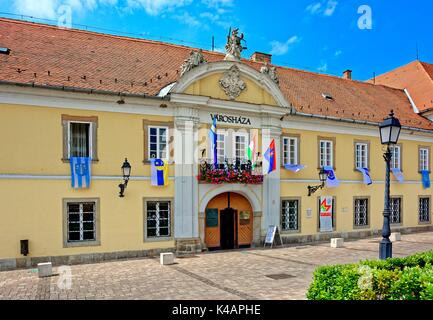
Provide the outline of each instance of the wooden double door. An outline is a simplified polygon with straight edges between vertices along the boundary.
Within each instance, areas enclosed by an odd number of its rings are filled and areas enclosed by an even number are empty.
[[[253,239],[253,214],[251,206],[248,200],[240,194],[231,192],[219,195],[210,201],[205,212],[205,240],[206,246],[210,249],[221,249],[226,250],[251,246]]]

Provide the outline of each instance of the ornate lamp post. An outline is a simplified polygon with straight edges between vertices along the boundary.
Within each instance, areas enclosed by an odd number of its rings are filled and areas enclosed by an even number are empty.
[[[121,185],[120,183],[119,185],[120,190],[119,197],[124,197],[124,192],[126,188],[130,177],[131,171],[131,166],[126,158],[125,161],[121,167],[124,181]]]
[[[314,186],[308,186],[308,196],[310,196],[318,190],[324,188],[325,184],[326,181],[328,177],[328,173],[325,171],[323,167],[320,170],[319,175],[319,179],[321,183],[320,185]]]
[[[385,191],[384,208],[383,214],[384,218],[382,233],[383,238],[380,243],[379,254],[379,258],[383,260],[392,257],[392,243],[389,238],[391,234],[390,219],[390,171],[391,153],[390,146],[397,144],[401,129],[401,125],[398,119],[394,117],[393,109],[388,117],[379,125],[380,131],[381,144],[387,146],[386,152],[384,154],[384,158],[386,165]]]

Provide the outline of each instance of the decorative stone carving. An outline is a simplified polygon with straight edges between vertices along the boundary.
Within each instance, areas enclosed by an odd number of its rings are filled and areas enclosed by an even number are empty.
[[[227,37],[227,43],[225,47],[226,51],[226,55],[225,60],[234,61],[240,61],[241,57],[241,53],[244,49],[248,49],[245,47],[243,47],[242,42],[243,41],[245,42],[243,32],[240,36],[238,35],[239,29],[237,28],[233,29],[233,32],[231,28],[230,27],[229,34]]]
[[[271,67],[270,69],[267,62],[265,62],[260,71],[263,75],[264,74],[268,75],[271,79],[273,81],[278,85],[279,85],[279,78],[276,67]]]
[[[196,67],[202,64],[207,62],[204,57],[201,49],[198,51],[192,51],[190,52],[190,56],[186,59],[184,61],[181,67],[180,75],[181,77],[186,73]]]
[[[229,69],[219,81],[220,85],[226,94],[231,100],[235,100],[247,87],[245,82],[240,78],[240,72],[239,68],[235,65]]]

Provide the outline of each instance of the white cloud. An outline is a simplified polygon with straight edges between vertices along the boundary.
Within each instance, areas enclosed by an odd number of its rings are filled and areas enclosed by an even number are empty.
[[[35,17],[42,18],[55,19],[57,14],[56,15],[56,11],[58,6],[58,0],[40,0],[36,1],[32,0],[14,0],[13,5],[14,10],[19,14],[32,16]]]
[[[342,51],[341,50],[337,50],[335,53],[335,57],[339,57],[342,53]]]
[[[215,14],[211,12],[204,12],[200,14],[200,16],[201,18],[206,19],[215,24],[224,28],[228,28],[231,26],[231,22],[224,19],[218,14]]]
[[[306,9],[306,11],[310,12],[311,14],[315,14],[319,12],[320,12],[322,5],[321,3],[313,3],[309,5],[308,5]]]
[[[327,16],[332,16],[335,11],[338,4],[339,3],[335,0],[331,0],[329,1],[328,2],[327,7],[324,12],[324,15]]]
[[[175,15],[172,17],[182,23],[183,23],[192,27],[197,27],[202,25],[200,21],[196,18],[193,16],[192,16],[187,12],[182,12],[184,13],[179,15]]]
[[[322,62],[321,66],[320,66],[316,69],[320,72],[327,72],[328,68],[328,64],[326,62]]]
[[[202,0],[202,3],[210,8],[217,8],[217,9],[221,7],[232,7],[234,3],[234,0]]]
[[[40,0],[36,1],[32,0],[14,0],[13,7],[17,13],[24,15],[28,15],[37,18],[56,19],[58,16],[58,10],[61,5],[70,6],[72,11],[81,13],[87,10],[92,11],[97,9],[99,5],[111,5],[113,6],[117,4],[117,0]]]
[[[289,50],[291,45],[293,45],[297,43],[301,40],[298,36],[293,36],[290,38],[285,42],[280,42],[275,40],[270,42],[270,44],[272,48],[270,52],[273,56],[274,55],[278,56],[286,54]]]
[[[176,8],[183,7],[192,3],[192,0],[127,0],[127,8],[130,9],[143,8],[146,12],[146,13],[150,15],[155,16],[159,15],[164,12],[171,11]]]
[[[338,4],[338,0],[321,0],[323,1],[319,2],[312,3],[306,7],[306,11],[307,11],[312,14],[319,14],[325,16],[332,16],[334,13]]]

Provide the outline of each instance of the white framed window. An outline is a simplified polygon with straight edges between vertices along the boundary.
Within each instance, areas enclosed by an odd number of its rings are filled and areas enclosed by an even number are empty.
[[[171,237],[171,201],[152,201],[150,200],[145,202],[146,218],[146,238],[152,238],[156,239],[161,238],[167,238]]]
[[[299,231],[299,209],[300,211],[299,200],[294,199],[296,200],[282,200],[282,230],[285,231]]]
[[[368,168],[369,163],[368,162],[369,151],[368,148],[368,143],[363,143],[357,142],[355,145],[355,167],[358,168]]]
[[[390,146],[391,154],[391,169],[400,169],[401,171],[401,146],[396,145],[394,146]]]
[[[320,140],[319,143],[319,163],[320,167],[331,166],[332,168],[333,164],[333,143],[335,143],[331,140]]]
[[[298,138],[294,137],[284,137],[283,140],[283,164],[286,165],[297,165],[299,164],[298,153]]]
[[[419,200],[419,222],[422,223],[429,223],[430,221],[430,197],[420,197]]]
[[[390,223],[393,224],[401,224],[402,220],[401,213],[402,215],[402,211],[401,204],[402,203],[401,198],[397,197],[393,197],[395,198],[390,198],[390,209],[391,213],[390,218]]]
[[[425,171],[423,170],[430,171],[429,156],[429,149],[427,148],[419,148],[419,171]]]
[[[154,159],[152,158],[167,160],[169,155],[168,150],[168,137],[169,127],[164,127],[148,126],[148,144],[149,148],[148,153],[149,159]]]
[[[369,225],[369,221],[368,210],[369,209],[368,202],[368,198],[358,198],[360,199],[355,199],[354,204],[354,225],[357,227],[366,227]]]
[[[67,202],[66,206],[67,210],[67,243],[78,242],[83,242],[96,241],[96,202],[92,201],[87,202]]]
[[[248,145],[249,144],[248,133],[239,132],[235,132],[233,135],[233,155],[236,160],[242,160],[247,159]]]
[[[92,155],[92,122],[84,122],[72,121],[68,123],[68,158],[73,157],[91,157]]]
[[[217,133],[217,145],[216,147],[217,151],[217,155],[218,163],[220,164],[224,163],[226,156],[225,148],[226,142],[226,132],[222,130],[218,130]]]

